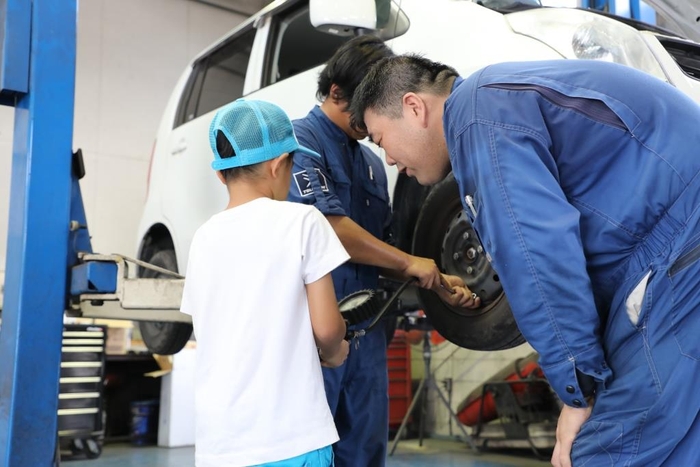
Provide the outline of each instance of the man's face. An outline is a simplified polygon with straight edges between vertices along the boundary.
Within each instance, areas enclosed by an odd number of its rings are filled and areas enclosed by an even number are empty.
[[[371,140],[384,150],[387,163],[391,165],[396,165],[399,171],[415,178],[422,185],[433,185],[446,177],[450,169],[449,157],[447,153],[442,126],[433,122],[425,124],[411,112],[406,109],[402,118],[393,118],[379,114],[370,109],[365,112],[365,122]]]
[[[340,119],[343,121],[339,125],[343,131],[347,134],[349,138],[359,141],[367,137],[367,133],[359,130],[353,127],[350,122],[351,120],[351,114],[347,108],[347,104],[343,102],[341,105],[345,106],[344,109],[340,113]]]

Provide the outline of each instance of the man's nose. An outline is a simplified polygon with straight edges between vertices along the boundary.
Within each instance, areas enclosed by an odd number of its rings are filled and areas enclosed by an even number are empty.
[[[388,155],[389,154],[385,152],[385,159],[387,164],[391,166],[393,166],[397,164],[396,160],[395,160]]]

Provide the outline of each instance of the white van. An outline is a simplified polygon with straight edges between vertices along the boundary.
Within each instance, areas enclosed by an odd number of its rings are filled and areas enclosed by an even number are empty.
[[[292,119],[304,116],[314,106],[318,71],[338,46],[354,34],[373,29],[398,53],[417,52],[453,66],[465,76],[483,66],[502,61],[553,59],[591,59],[612,61],[638,68],[669,82],[700,102],[700,46],[659,29],[629,21],[636,28],[610,16],[579,9],[541,8],[538,0],[402,0],[399,5],[391,0],[310,0],[279,0],[269,5],[192,60],[175,87],[160,124],[151,161],[148,195],[138,233],[138,258],[184,274],[190,245],[195,229],[227,204],[227,195],[210,167],[211,153],[208,141],[208,128],[216,109],[242,96],[271,101],[283,107]],[[454,343],[475,350],[507,349],[523,342],[495,272],[491,268],[461,208],[456,183],[449,179],[428,190],[387,166],[390,193],[395,201],[394,231],[399,247],[418,255],[432,257],[445,272],[460,275],[472,290],[478,291],[484,304],[480,310],[466,312],[448,308],[430,292],[419,291],[422,306],[438,331]],[[191,324],[141,322],[140,329],[147,347],[158,354],[176,353],[191,336]],[[141,277],[152,277],[153,271],[140,270]]]

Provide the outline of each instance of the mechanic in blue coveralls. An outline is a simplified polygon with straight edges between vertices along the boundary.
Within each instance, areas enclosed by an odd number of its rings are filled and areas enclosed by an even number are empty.
[[[368,148],[359,143],[366,135],[351,128],[348,107],[352,101],[354,90],[374,62],[393,53],[380,39],[370,36],[361,36],[347,42],[339,48],[319,75],[317,96],[323,104],[313,108],[307,116],[293,122],[298,141],[322,155],[321,159],[295,154],[292,181],[289,196],[290,200],[314,205],[325,215],[351,257],[351,261],[333,271],[332,275],[338,300],[361,289],[376,289],[379,273],[403,279],[415,276],[422,287],[435,290],[444,301],[453,305],[471,307],[477,304],[460,278],[441,274],[433,260],[408,255],[385,242],[391,215],[385,170],[382,161]],[[385,464],[388,429],[387,333],[377,329],[361,339],[357,348],[353,345],[346,363],[337,369],[323,368],[327,396],[341,440],[334,445],[335,461],[337,467],[379,467]],[[452,296],[440,287],[441,283],[455,290]]]
[[[674,87],[650,75],[616,64],[584,60],[494,64],[463,79],[450,67],[413,55],[379,61],[355,92],[352,110],[354,124],[367,129],[372,140],[385,150],[388,161],[426,185],[436,184],[453,171],[463,204],[500,279],[522,333],[540,355],[540,363],[552,387],[565,405],[560,415],[552,463],[556,466],[700,466],[700,163],[700,107]]]

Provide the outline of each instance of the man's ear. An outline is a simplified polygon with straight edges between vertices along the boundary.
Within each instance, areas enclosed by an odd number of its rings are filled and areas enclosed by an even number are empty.
[[[402,101],[405,119],[407,117],[411,119],[417,119],[421,126],[427,127],[428,121],[428,110],[425,101],[418,95],[412,92],[408,92],[403,96]]]
[[[216,171],[217,178],[225,185],[227,185],[226,180],[222,172],[220,171]]]
[[[329,96],[332,100],[334,104],[339,106],[343,104],[344,100],[342,96],[342,93],[339,86],[336,84],[331,84],[329,95]]]

